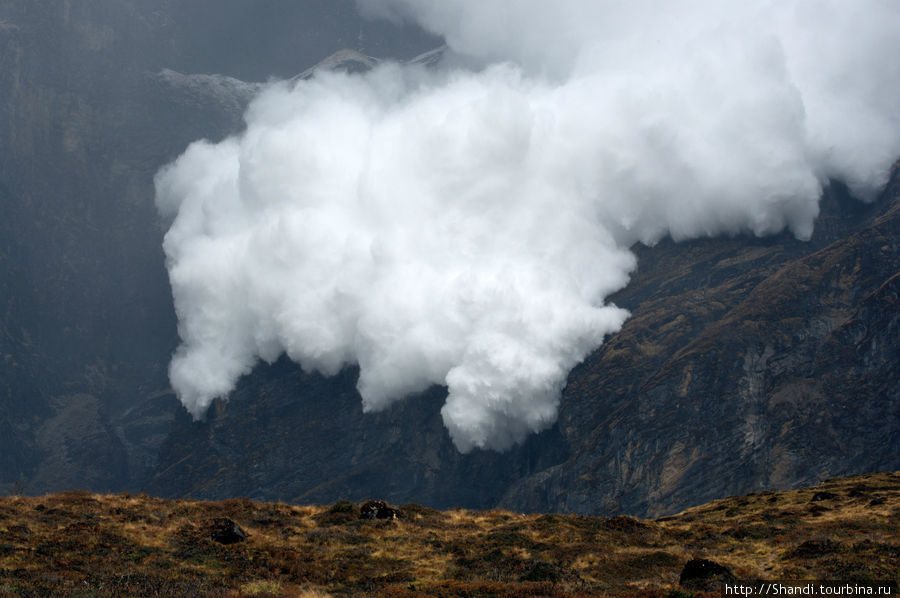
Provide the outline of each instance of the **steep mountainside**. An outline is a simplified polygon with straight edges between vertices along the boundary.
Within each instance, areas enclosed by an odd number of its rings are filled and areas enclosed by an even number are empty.
[[[634,311],[626,326],[570,375],[558,426],[572,454],[566,461],[519,484],[509,492],[502,504],[520,509],[589,512],[625,512],[658,515],[724,495],[805,484],[833,475],[897,466],[900,461],[900,244],[900,177],[896,171],[880,202],[867,207],[850,199],[838,184],[828,190],[815,237],[807,244],[786,237],[752,242],[722,239],[680,244],[666,243],[639,251],[639,270],[629,286],[613,299]]]
[[[178,72],[221,72],[258,81],[299,73],[341,45],[362,45],[387,55],[414,56],[438,42],[388,24],[365,24],[357,17],[353,0],[261,1],[249,13],[243,0],[195,0],[191,2],[0,0],[0,323],[0,492],[16,485],[34,493],[78,487],[105,490],[141,487],[180,405],[167,392],[167,362],[178,340],[161,245],[163,230],[153,202],[153,175],[196,138],[218,139],[238,129],[251,85],[226,76],[185,76]]]
[[[139,50],[150,46],[154,21],[141,21],[129,3],[11,2],[0,2],[0,161],[0,199],[4,216],[0,225],[0,279],[4,292],[0,344],[6,370],[0,380],[0,411],[12,434],[1,434],[3,465],[0,469],[0,483],[5,491],[14,481],[36,491],[77,484],[110,489],[122,483],[129,475],[120,441],[110,420],[113,412],[143,394],[138,388],[145,384],[164,385],[165,379],[152,370],[165,366],[161,355],[174,343],[174,318],[166,302],[166,281],[151,191],[144,179],[149,165],[128,149],[140,145],[127,137],[128,123],[144,113],[135,103],[135,84],[150,58]]]
[[[900,467],[900,371],[898,367],[898,228],[900,224],[900,177],[897,172],[881,200],[870,206],[857,202],[837,183],[827,191],[816,235],[809,243],[784,235],[770,239],[712,239],[639,249],[639,270],[629,286],[612,299],[633,312],[625,327],[572,372],[563,395],[560,420],[554,429],[503,455],[480,451],[467,457],[456,454],[440,424],[438,408],[444,393],[437,390],[380,414],[363,415],[354,387],[355,370],[332,380],[303,374],[290,363],[258,368],[204,425],[185,422],[173,432],[148,491],[159,494],[216,498],[238,495],[321,502],[378,495],[400,502],[416,499],[435,506],[497,504],[518,510],[661,516],[724,495],[807,484],[831,475]]]
[[[212,408],[206,423],[191,422],[187,414],[181,415],[162,452],[156,473],[144,490],[155,495],[218,498],[237,496],[321,504],[344,498],[361,500],[374,495],[399,503],[413,500],[440,507],[494,505],[512,482],[562,461],[563,455],[556,431],[547,432],[504,454],[483,451],[461,456],[452,445],[438,413],[447,393],[438,388],[399,403],[383,413],[364,414],[356,387],[357,369],[347,369],[334,379],[306,373],[284,358],[272,366],[261,366],[242,381],[227,403],[219,400]]]

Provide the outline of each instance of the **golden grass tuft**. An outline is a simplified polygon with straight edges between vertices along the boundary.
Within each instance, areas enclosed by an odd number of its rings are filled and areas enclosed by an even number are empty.
[[[240,590],[241,594],[249,597],[270,598],[281,596],[283,587],[281,582],[274,580],[257,580],[242,584]]]

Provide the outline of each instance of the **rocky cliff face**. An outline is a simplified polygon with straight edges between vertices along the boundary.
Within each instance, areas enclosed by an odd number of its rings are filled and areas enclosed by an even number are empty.
[[[564,455],[556,432],[545,433],[506,454],[481,451],[466,456],[456,452],[442,423],[439,411],[445,399],[445,390],[437,388],[402,402],[382,413],[364,414],[356,387],[357,369],[348,369],[333,379],[305,372],[284,358],[272,366],[262,365],[240,383],[228,402],[217,402],[211,409],[207,422],[195,423],[182,414],[161,455],[157,472],[145,488],[148,493],[170,496],[224,497],[231,496],[265,497],[299,503],[326,504],[340,499],[363,500],[376,496],[399,504],[414,499],[428,505],[455,506],[495,505],[511,483],[561,461]]]
[[[678,510],[712,497],[808,483],[846,472],[897,468],[900,433],[900,355],[898,351],[898,233],[900,229],[900,176],[896,173],[880,201],[870,207],[855,203],[838,184],[828,190],[815,238],[807,244],[785,237],[768,240],[714,240],[641,248],[637,276],[614,300],[633,311],[625,327],[570,375],[558,424],[572,455],[562,463],[521,482],[510,490],[501,504],[524,510],[627,512],[655,515]]]
[[[152,175],[196,138],[221,138],[241,127],[241,110],[256,88],[240,80],[299,73],[337,48],[360,43],[350,1],[303,3],[306,19],[296,19],[296,56],[268,43],[248,50],[237,36],[228,52],[216,54],[242,5],[235,0],[212,3],[65,2],[0,0],[0,274],[0,492],[15,484],[31,494],[76,487],[94,490],[144,489],[161,495],[223,498],[236,495],[307,502],[375,497],[437,505],[657,515],[721,496],[808,483],[829,475],[900,468],[898,321],[898,175],[878,202],[867,206],[850,199],[838,183],[828,190],[814,239],[805,244],[786,236],[769,239],[720,239],[638,248],[639,269],[630,285],[612,299],[633,312],[625,327],[570,374],[557,427],[504,454],[477,452],[463,457],[454,450],[439,419],[444,390],[434,389],[377,415],[362,414],[353,369],[329,380],[284,361],[260,367],[202,423],[192,423],[168,390],[165,367],[178,338],[160,247],[163,228],[153,206]],[[414,56],[433,42],[387,29],[366,31],[371,54]],[[271,0],[259,11],[260,31],[300,9]],[[185,75],[198,70],[215,71],[230,60],[236,70],[220,75]],[[278,68],[262,73],[267,60]]]
[[[165,349],[174,333],[174,319],[164,303],[166,280],[158,244],[160,234],[151,205],[152,195],[144,180],[146,167],[124,150],[126,124],[142,111],[131,102],[134,81],[146,64],[138,49],[148,43],[153,23],[140,24],[129,4],[38,2],[0,2],[0,182],[2,206],[0,277],[4,284],[1,351],[5,354],[0,400],[11,435],[3,434],[3,456],[16,455],[0,469],[0,485],[19,481],[34,492],[54,488],[58,480],[112,489],[129,474],[118,457],[123,449],[109,418],[119,405],[138,398],[138,386],[159,375],[152,373],[153,353]],[[62,430],[89,431],[91,448],[70,446],[81,439],[55,434]]]
[[[178,339],[161,247],[164,225],[157,220],[152,179],[159,167],[177,156],[193,139],[218,139],[240,128],[242,112],[253,86],[228,76],[186,76],[182,72],[222,72],[261,81],[274,74],[288,76],[302,71],[332,51],[337,38],[345,45],[365,44],[388,54],[414,55],[436,43],[423,35],[402,36],[394,26],[368,26],[355,17],[353,0],[317,0],[301,3],[273,0],[256,3],[251,15],[242,0],[200,0],[191,2],[0,0],[0,247],[0,492],[15,484],[33,493],[76,487],[104,490],[141,488],[180,406],[167,391],[166,365]],[[272,31],[284,32],[277,44]],[[81,437],[93,448],[78,446]]]
[[[633,311],[625,327],[572,372],[563,395],[559,423],[554,429],[503,455],[486,452],[463,457],[454,451],[438,417],[443,395],[438,389],[377,415],[362,414],[354,387],[356,373],[350,370],[333,380],[305,374],[290,363],[260,368],[244,381],[228,403],[221,403],[207,424],[183,423],[171,436],[149,490],[154,493],[217,498],[239,494],[304,502],[383,496],[397,502],[416,500],[439,506],[499,505],[518,510],[661,516],[713,498],[772,488],[790,488],[848,472],[896,469],[900,464],[900,378],[898,374],[898,234],[900,226],[900,176],[896,175],[880,201],[868,206],[856,201],[837,183],[828,190],[818,231],[811,242],[800,242],[787,235],[771,239],[717,239],[639,248],[639,270],[629,286],[612,299]]]

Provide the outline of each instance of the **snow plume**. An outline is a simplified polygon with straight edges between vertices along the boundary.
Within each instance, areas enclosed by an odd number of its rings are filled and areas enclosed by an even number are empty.
[[[894,0],[684,0],[679,2],[579,0],[372,0],[360,4],[367,16],[410,19],[447,40],[451,54],[437,70],[386,63],[363,75],[321,72],[309,81],[271,84],[247,109],[245,133],[219,143],[197,142],[156,177],[159,210],[174,219],[164,242],[182,340],[169,369],[175,391],[192,415],[201,418],[213,398],[226,395],[259,358],[270,361],[285,353],[305,368],[333,374],[346,364],[360,364],[359,390],[366,410],[377,410],[435,383],[450,390],[442,417],[458,449],[504,448],[553,423],[568,371],[620,327],[628,314],[604,299],[625,285],[636,261],[628,249],[634,242],[747,232],[763,236],[787,228],[802,239],[811,235],[822,183],[831,177],[844,178],[860,196],[872,197],[900,152],[900,5]]]

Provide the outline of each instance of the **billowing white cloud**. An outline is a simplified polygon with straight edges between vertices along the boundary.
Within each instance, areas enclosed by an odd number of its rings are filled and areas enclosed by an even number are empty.
[[[636,263],[628,248],[635,242],[741,232],[768,234],[788,228],[802,239],[811,235],[823,181],[840,176],[863,196],[872,196],[900,151],[900,5],[892,0],[609,2],[597,0],[372,0],[360,3],[369,15],[410,18],[446,38],[459,66],[430,70],[387,63],[362,76],[322,72],[309,81],[272,84],[249,106],[245,133],[216,144],[199,141],[157,175],[157,205],[174,219],[165,244],[182,342],[169,369],[174,388],[189,411],[200,418],[214,397],[225,396],[258,359],[275,360],[282,352],[305,367],[330,374],[351,363],[360,364],[359,390],[366,410],[376,410],[433,384],[448,385],[444,422],[459,449],[505,448],[554,422],[560,393],[570,369],[622,325],[627,313],[603,300],[625,284]]]

